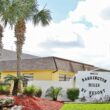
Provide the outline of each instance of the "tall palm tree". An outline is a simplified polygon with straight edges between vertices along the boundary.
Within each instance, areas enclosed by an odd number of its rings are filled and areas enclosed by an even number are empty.
[[[21,72],[20,65],[21,59],[22,49],[25,39],[26,25],[26,21],[29,20],[33,21],[34,26],[35,25],[39,23],[40,23],[44,26],[48,25],[51,19],[50,11],[46,9],[39,10],[38,7],[38,5],[37,0],[9,0],[9,2],[6,11],[5,9],[5,13],[2,17],[2,19],[6,25],[8,23],[12,26],[14,26],[15,36],[16,40],[15,44],[16,43],[17,60],[17,76],[19,76]]]
[[[21,74],[20,63],[21,65],[21,58],[22,50],[25,39],[26,26],[26,22],[27,20],[31,20],[33,23],[35,25],[39,23],[40,23],[44,26],[48,25],[51,19],[50,11],[44,8],[45,9],[40,10],[38,9],[38,5],[37,0],[0,0],[2,1],[6,1],[5,5],[3,5],[3,9],[4,9],[2,14],[1,15],[2,20],[6,26],[8,22],[8,24],[12,27],[14,26],[15,36],[16,40],[15,44],[16,43],[17,60],[17,76],[19,77]]]
[[[16,44],[17,58],[17,75],[19,76],[21,72],[20,69],[21,71],[20,66],[21,59],[22,49],[25,39],[25,35],[26,27],[25,24],[26,26],[25,21],[26,20],[28,19],[26,18],[30,18],[30,15],[31,13],[32,20],[34,24],[35,25],[39,23],[40,22],[41,22],[43,26],[48,25],[50,20],[51,20],[51,18],[49,10],[46,10],[44,9],[40,11],[38,11],[37,6],[38,5],[35,5],[37,3],[34,3],[34,5],[32,3],[32,6],[30,6],[32,8],[31,12],[30,10],[30,14],[29,13],[26,13],[26,9],[25,8],[23,15],[25,15],[18,19],[18,20],[15,25],[15,30]],[[33,1],[35,2],[35,0]],[[28,7],[29,5],[30,5],[29,3]],[[29,10],[28,8],[27,10]]]

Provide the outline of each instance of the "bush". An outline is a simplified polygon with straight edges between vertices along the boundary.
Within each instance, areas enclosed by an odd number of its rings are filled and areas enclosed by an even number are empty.
[[[51,88],[47,89],[45,97],[46,95],[46,97],[50,97],[55,101],[56,101],[59,95],[63,95],[61,93],[62,88],[60,87],[49,87]]]
[[[30,96],[34,96],[36,92],[36,87],[32,85],[30,86],[28,86],[24,88],[23,94]]]
[[[10,94],[10,90],[8,86],[6,85],[0,85],[0,94],[3,95],[9,95]]]
[[[35,94],[36,97],[41,97],[42,93],[42,90],[39,88],[37,88]]]
[[[73,100],[78,99],[79,95],[79,89],[70,88],[68,89],[67,90],[67,96],[70,100],[75,101]]]
[[[41,97],[42,93],[42,90],[41,89],[36,87],[32,85],[30,86],[28,86],[24,88],[23,94],[30,96],[32,96]]]

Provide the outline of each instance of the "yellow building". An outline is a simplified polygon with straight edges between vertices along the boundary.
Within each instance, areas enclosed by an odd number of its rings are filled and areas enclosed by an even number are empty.
[[[96,68],[92,65],[81,63],[73,61],[60,58],[56,57],[39,57],[31,55],[25,54],[22,55],[21,68],[21,72],[24,76],[30,80],[36,79],[39,80],[55,80],[64,81],[68,80],[73,77],[76,72],[77,74],[77,71],[88,70],[92,70]],[[16,53],[12,51],[7,50],[3,50],[3,52],[0,61],[0,67],[1,75],[0,73],[1,79],[2,79],[9,74],[14,75],[16,75]]]

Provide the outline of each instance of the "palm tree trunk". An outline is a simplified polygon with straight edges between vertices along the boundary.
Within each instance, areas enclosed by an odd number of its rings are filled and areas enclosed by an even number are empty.
[[[53,101],[56,101],[58,99],[54,97],[53,96]]]
[[[21,20],[17,22],[15,26],[15,36],[17,40],[16,41],[16,46],[17,60],[17,76],[20,76],[21,74],[21,67],[20,69],[21,65],[21,61],[22,49],[25,39],[25,36],[24,36],[26,28],[25,25],[25,21],[23,20]]]
[[[15,26],[15,31],[16,43],[15,41],[16,45],[16,48],[17,62],[16,61],[17,65],[16,63],[17,69],[17,77],[20,77],[21,75],[21,67],[20,69],[21,65],[21,61],[22,49],[25,39],[25,32],[26,28],[25,25],[25,21],[23,20],[21,20],[17,22]],[[18,83],[14,85],[18,86],[14,89],[14,88],[12,89],[16,91],[12,91],[14,92],[13,95],[17,95],[18,90],[21,91],[22,89],[19,81],[15,83]]]
[[[17,93],[19,89],[19,80],[14,80],[13,90],[12,91],[12,95],[17,95]]]
[[[19,77],[21,73],[21,67],[20,69],[21,63],[21,55],[22,51],[21,48],[21,44],[20,43],[16,41],[16,50],[17,54],[16,52],[17,56],[17,63],[16,61],[17,65],[17,76]]]
[[[2,42],[3,34],[3,28],[1,24],[0,27],[0,58],[2,55],[2,50],[3,46]]]

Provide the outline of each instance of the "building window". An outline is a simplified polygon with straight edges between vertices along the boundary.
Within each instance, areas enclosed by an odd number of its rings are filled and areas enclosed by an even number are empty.
[[[33,73],[24,73],[23,76],[29,81],[33,80],[34,78],[34,77]]]
[[[60,74],[59,77],[59,81],[69,81],[71,78],[72,77],[62,74]]]

